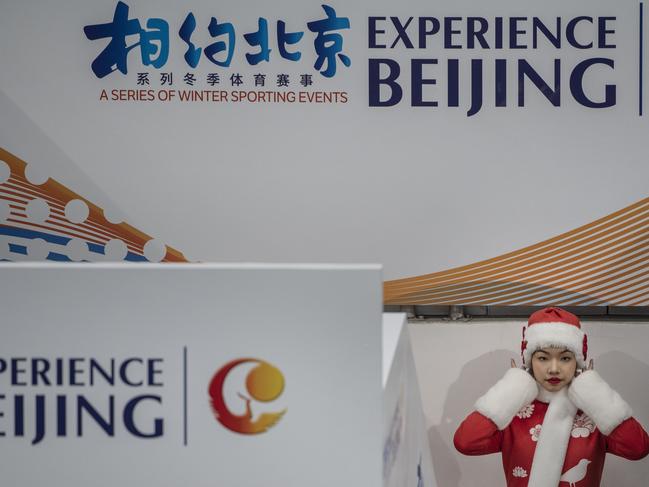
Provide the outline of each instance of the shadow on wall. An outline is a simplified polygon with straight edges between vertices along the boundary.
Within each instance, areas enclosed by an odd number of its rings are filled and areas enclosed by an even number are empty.
[[[595,358],[594,367],[600,374],[630,405],[636,418],[647,431],[649,427],[649,365],[619,351],[605,353]],[[608,454],[601,485],[616,485],[616,487],[634,487],[647,485],[649,476],[649,457],[636,462],[631,462],[625,459]]]
[[[446,487],[473,487],[477,485],[498,486],[502,485],[504,480],[499,455],[490,455],[475,457],[466,457],[456,451],[453,445],[453,436],[460,423],[473,409],[473,403],[506,372],[513,356],[510,350],[497,350],[485,354],[467,363],[461,370],[459,377],[448,389],[440,424],[431,427],[428,431],[428,437],[430,442],[437,484]]]
[[[440,424],[434,425],[428,430],[437,484],[446,487],[473,487],[480,485],[491,487],[500,487],[505,483],[500,454],[470,457],[463,455],[456,451],[453,445],[453,436],[458,426],[473,409],[473,404],[483,394],[505,373],[513,356],[509,350],[498,350],[483,355],[467,363],[462,369],[458,379],[449,387]],[[595,358],[595,367],[606,381],[631,405],[635,417],[645,428],[649,427],[649,365],[621,352],[609,352]],[[637,462],[633,462],[608,454],[601,485],[615,485],[619,487],[636,487],[646,484],[646,480],[649,476],[649,457]],[[520,359],[516,357],[518,364]]]

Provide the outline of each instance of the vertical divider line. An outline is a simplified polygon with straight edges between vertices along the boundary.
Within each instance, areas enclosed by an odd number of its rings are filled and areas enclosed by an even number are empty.
[[[185,345],[183,348],[183,443],[186,447],[188,443],[188,439],[187,402],[187,348]]]
[[[639,116],[643,116],[643,2],[640,2],[639,5],[639,102]]]

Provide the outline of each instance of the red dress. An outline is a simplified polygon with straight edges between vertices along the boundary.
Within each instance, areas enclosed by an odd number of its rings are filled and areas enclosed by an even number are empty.
[[[466,455],[479,455],[502,452],[502,461],[508,487],[520,487],[527,486],[536,447],[548,406],[545,402],[535,400],[530,404],[523,407],[503,430],[499,430],[495,423],[490,419],[478,412],[471,413],[461,424],[455,434],[454,443],[457,450]],[[632,460],[641,459],[649,453],[649,437],[640,424],[633,418],[628,418],[621,423],[607,436],[601,433],[594,423],[586,414],[579,410],[574,418],[560,480],[560,487],[599,487],[606,453],[611,453]]]

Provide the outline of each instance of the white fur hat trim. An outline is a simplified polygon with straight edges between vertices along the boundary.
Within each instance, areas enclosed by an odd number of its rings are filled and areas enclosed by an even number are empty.
[[[561,322],[546,322],[544,323],[537,323],[527,326],[524,330],[524,340],[526,344],[523,354],[523,359],[526,366],[531,366],[531,358],[534,352],[543,348],[565,348],[574,353],[578,364],[578,368],[585,368],[584,343],[585,333],[579,328],[573,325]]]

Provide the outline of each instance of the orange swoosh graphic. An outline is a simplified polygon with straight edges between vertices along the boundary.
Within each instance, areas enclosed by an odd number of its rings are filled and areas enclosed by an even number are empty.
[[[534,245],[487,260],[435,273],[384,282],[384,304],[389,305],[497,305],[501,306],[562,305],[640,306],[649,304],[649,288],[647,276],[649,272],[649,197],[595,221]]]

